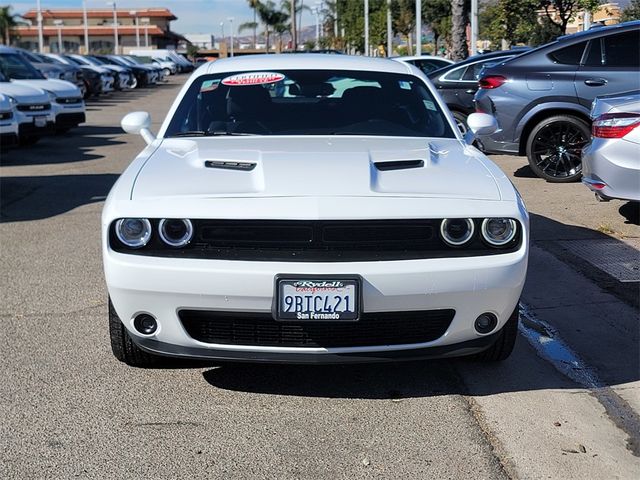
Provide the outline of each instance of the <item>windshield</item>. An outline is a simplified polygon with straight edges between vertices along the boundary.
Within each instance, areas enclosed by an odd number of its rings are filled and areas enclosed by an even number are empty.
[[[201,76],[190,86],[179,105],[168,127],[166,136],[245,135],[358,135],[455,138],[454,134],[443,112],[424,82],[413,75],[357,71],[308,70],[290,70],[265,72],[243,72]]]
[[[87,56],[86,58],[90,61],[91,61],[93,65],[100,66],[107,64],[102,60],[96,57],[92,56]]]
[[[4,75],[12,79],[45,79],[45,77],[34,67],[20,55],[12,53],[0,53],[0,69]]]
[[[136,56],[132,58],[136,61],[136,62],[144,64],[150,64],[154,62],[154,60],[153,59],[149,57],[144,57]]]
[[[86,64],[73,57],[69,56],[64,56],[65,60],[66,59],[73,64],[81,66],[86,66]]]

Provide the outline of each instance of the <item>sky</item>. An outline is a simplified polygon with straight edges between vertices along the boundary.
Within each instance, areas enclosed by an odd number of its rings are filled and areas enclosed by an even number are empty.
[[[246,0],[116,0],[118,9],[127,9],[157,7],[165,7],[172,11],[178,20],[171,23],[172,30],[180,34],[197,33],[209,33],[218,37],[221,33],[220,22],[225,22],[225,34],[229,35],[229,17],[234,17],[233,26],[237,34],[237,26],[253,20],[253,13]],[[71,8],[82,8],[82,0],[41,0],[42,9]],[[14,12],[19,14],[36,7],[36,0],[31,1],[14,1],[10,2]],[[110,8],[107,4],[107,0],[87,0],[87,8]],[[303,16],[303,26],[315,25],[315,18],[306,12]],[[314,5],[317,0],[306,0],[305,4]],[[245,31],[243,35],[249,35],[249,31]]]

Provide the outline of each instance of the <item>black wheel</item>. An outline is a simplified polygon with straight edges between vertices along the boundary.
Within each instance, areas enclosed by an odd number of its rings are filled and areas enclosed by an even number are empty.
[[[461,112],[457,111],[452,111],[453,116],[456,122],[456,124],[463,135],[468,131],[467,120],[467,115]]]
[[[109,313],[109,329],[112,351],[115,357],[120,361],[132,366],[146,368],[158,365],[160,357],[148,353],[138,347],[132,340],[117,314],[110,299],[108,303]]]
[[[514,347],[518,329],[519,317],[519,305],[517,305],[514,311],[502,329],[495,343],[488,349],[475,356],[475,359],[484,362],[493,362],[502,361],[508,358],[512,352]]]
[[[560,183],[574,182],[580,179],[582,170],[581,159],[582,149],[590,139],[590,129],[588,124],[579,118],[568,115],[558,115],[543,120],[534,127],[527,140],[526,151],[529,163],[535,174],[549,182]]]

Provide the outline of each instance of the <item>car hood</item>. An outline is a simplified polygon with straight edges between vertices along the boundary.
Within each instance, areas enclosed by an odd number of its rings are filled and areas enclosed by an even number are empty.
[[[21,84],[15,81],[9,82],[0,82],[0,93],[14,98],[19,103],[31,104],[32,103],[49,103],[49,96],[41,89],[34,86]]]
[[[131,70],[128,68],[111,64],[107,65],[104,65],[104,67],[102,67],[114,72],[123,73],[127,73]]]
[[[44,80],[32,79],[28,80],[14,80],[13,83],[20,85],[24,85],[33,87],[37,87],[51,92],[60,97],[74,97],[81,96],[81,93],[77,86],[72,83],[63,80],[49,79]]]
[[[501,196],[496,180],[483,162],[481,153],[456,139],[426,139],[387,137],[257,137],[225,137],[190,139],[164,139],[151,157],[140,170],[132,190],[133,199],[144,199],[164,197],[275,197],[372,196],[431,197],[488,200],[500,200]],[[243,170],[236,162],[246,163],[250,169]]]

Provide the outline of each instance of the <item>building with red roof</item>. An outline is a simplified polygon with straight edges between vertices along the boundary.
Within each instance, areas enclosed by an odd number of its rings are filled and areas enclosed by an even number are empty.
[[[170,22],[178,18],[167,8],[144,8],[135,10],[116,9],[118,44],[118,53],[127,53],[130,49],[138,47],[163,48],[178,48],[188,42],[184,37],[171,31]],[[85,31],[83,9],[42,9],[42,16],[44,47],[45,52],[85,53]],[[114,9],[87,9],[87,29],[89,44],[89,53],[113,53],[115,45]],[[31,50],[38,50],[37,10],[32,9],[21,16],[31,24],[14,27],[12,34],[15,43],[20,47]],[[62,37],[62,44],[58,45],[58,38]]]

